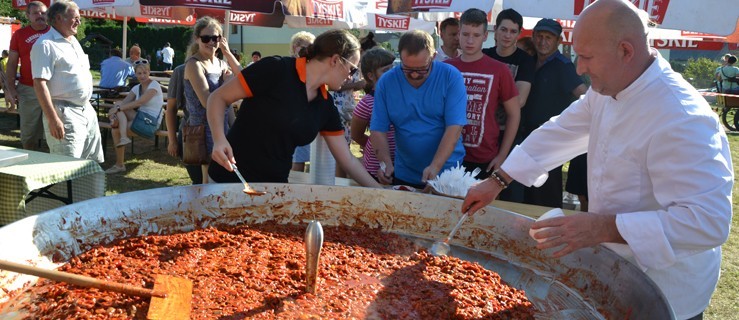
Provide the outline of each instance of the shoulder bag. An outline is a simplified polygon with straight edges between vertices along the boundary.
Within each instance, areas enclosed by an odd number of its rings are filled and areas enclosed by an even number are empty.
[[[209,162],[205,141],[205,125],[197,125],[193,126],[186,123],[182,128],[183,150],[183,163],[187,165],[197,165],[206,164]]]
[[[157,130],[159,126],[159,118],[162,114],[161,109],[159,113],[156,117],[139,110],[136,114],[136,115],[131,125],[130,130],[139,136],[149,139],[154,139]],[[141,96],[141,87],[139,85],[138,91],[140,99]]]

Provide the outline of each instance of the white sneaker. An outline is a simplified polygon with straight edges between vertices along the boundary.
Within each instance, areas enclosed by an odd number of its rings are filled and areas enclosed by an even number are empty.
[[[116,146],[117,147],[124,146],[131,143],[133,141],[130,138],[126,137],[122,137],[120,141]]]
[[[125,172],[126,170],[125,166],[119,167],[115,165],[114,165],[105,171],[106,174],[115,174]]]

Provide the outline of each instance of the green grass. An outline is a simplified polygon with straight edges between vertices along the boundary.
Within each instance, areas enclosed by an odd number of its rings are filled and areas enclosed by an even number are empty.
[[[171,157],[166,153],[166,146],[160,141],[160,149],[154,149],[151,142],[138,138],[134,142],[136,154],[132,156],[128,147],[126,154],[126,164],[128,171],[124,174],[108,175],[106,195],[156,188],[183,185],[189,185],[189,178],[178,160]],[[728,241],[722,246],[723,254],[721,277],[717,289],[705,314],[705,319],[739,319],[739,219],[735,216],[732,220],[731,232]],[[15,117],[8,115],[0,114],[0,144],[16,147],[20,147],[19,133],[15,126]],[[729,141],[731,146],[734,168],[739,168],[739,133],[729,133]],[[102,166],[105,170],[114,163],[113,151],[109,143],[106,160]],[[736,183],[733,195],[733,212],[739,212],[739,191]],[[359,150],[357,146],[353,144],[352,151],[358,155]]]
[[[705,314],[705,319],[739,319],[739,219],[735,214],[732,219],[731,230],[728,241],[722,247],[723,258],[721,268],[721,277],[718,284],[718,287],[712,298],[710,305]],[[735,175],[739,166],[739,133],[729,133],[728,136],[730,144]],[[732,207],[734,213],[739,213],[739,186],[735,177],[735,181],[732,198]]]

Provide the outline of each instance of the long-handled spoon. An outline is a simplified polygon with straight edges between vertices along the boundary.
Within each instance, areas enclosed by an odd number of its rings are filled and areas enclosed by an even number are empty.
[[[250,195],[255,195],[257,196],[266,194],[266,192],[261,191],[257,191],[251,188],[250,186],[245,180],[239,171],[235,164],[232,163],[231,166],[234,171],[238,177],[244,185],[244,189],[243,192]]]
[[[468,217],[468,213],[464,213],[456,225],[451,231],[448,237],[443,241],[437,241],[431,246],[430,253],[435,256],[444,256],[448,254],[450,250],[450,247],[448,243],[460,227]]]

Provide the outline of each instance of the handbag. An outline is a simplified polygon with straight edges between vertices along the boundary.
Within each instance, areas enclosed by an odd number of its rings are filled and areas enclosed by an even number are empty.
[[[130,130],[137,135],[151,140],[154,139],[157,130],[159,126],[159,117],[161,114],[161,110],[157,118],[142,111],[138,111],[131,125]]]
[[[131,125],[130,130],[137,135],[148,139],[153,140],[156,132],[159,126],[159,118],[163,112],[161,109],[156,117],[139,110],[136,115]],[[138,88],[138,97],[141,98],[141,85]]]
[[[183,163],[187,165],[200,165],[209,163],[205,141],[205,125],[197,125],[193,126],[186,124],[182,128],[183,150]]]

